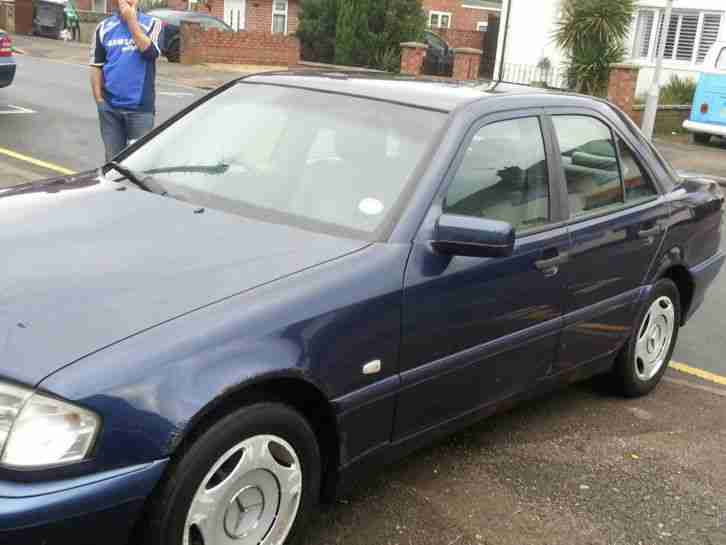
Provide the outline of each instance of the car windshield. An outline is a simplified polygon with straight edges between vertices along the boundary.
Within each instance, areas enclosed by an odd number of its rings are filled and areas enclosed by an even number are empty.
[[[373,240],[394,221],[418,166],[445,120],[446,114],[364,98],[268,84],[240,82],[197,107],[161,132],[123,161],[123,166],[140,175],[147,175],[171,196],[205,207],[218,209],[271,222],[294,225],[314,230]]]

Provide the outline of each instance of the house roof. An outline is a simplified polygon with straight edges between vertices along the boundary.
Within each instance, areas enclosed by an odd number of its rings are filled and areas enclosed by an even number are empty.
[[[500,10],[502,9],[502,0],[462,0],[462,6],[472,6],[485,9]]]

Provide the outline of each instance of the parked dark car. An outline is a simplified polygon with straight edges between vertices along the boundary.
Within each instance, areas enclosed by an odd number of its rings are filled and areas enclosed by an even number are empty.
[[[605,101],[504,85],[481,89],[454,84],[341,73],[282,72],[243,78],[222,87],[168,121],[97,171],[0,190],[0,245],[6,258],[0,279],[2,340],[0,378],[0,542],[18,545],[153,543],[157,545],[283,544],[299,534],[317,502],[359,481],[367,472],[520,399],[599,374],[626,396],[642,396],[657,386],[667,368],[680,329],[701,306],[708,287],[723,265],[721,191],[712,180],[679,178],[624,114]]]
[[[158,18],[164,23],[163,42],[161,45],[162,52],[170,62],[179,62],[180,58],[180,26],[182,20],[186,20],[199,23],[204,30],[211,29],[233,32],[233,29],[223,21],[215,17],[192,11],[181,11],[165,9],[158,9],[148,12],[148,15]]]
[[[10,35],[1,29],[0,30],[0,88],[7,87],[13,83],[16,71],[16,64],[13,55],[12,41]]]
[[[66,0],[33,0],[33,12],[32,31],[34,35],[56,39],[60,39],[61,33],[65,27],[65,23],[66,19],[65,12],[67,4]]]
[[[424,60],[424,73],[433,76],[438,76],[451,77],[453,72],[454,56],[453,50],[445,40],[440,36],[428,30],[424,32],[424,43],[428,46]]]

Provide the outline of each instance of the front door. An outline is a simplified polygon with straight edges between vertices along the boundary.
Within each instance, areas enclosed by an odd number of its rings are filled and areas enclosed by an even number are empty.
[[[231,26],[236,31],[244,30],[246,23],[246,0],[224,0],[224,16],[225,22]]]
[[[664,238],[664,224],[670,211],[665,198],[659,195],[641,160],[620,135],[601,118],[591,115],[553,115],[552,119],[569,201],[569,226],[572,242],[569,261],[562,268],[567,280],[568,298],[562,343],[557,370],[564,371],[591,362],[611,359],[630,335],[640,288]]]
[[[537,113],[502,116],[474,127],[461,151],[449,185],[445,184],[414,244],[405,277],[401,374],[402,386],[396,414],[395,435],[397,439],[406,438],[508,397],[527,388],[550,371],[554,363],[559,340],[565,285],[556,261],[570,249],[566,227],[557,224],[559,213],[550,196],[551,165],[547,159],[541,119]],[[434,252],[426,226],[443,213],[488,218],[512,223],[518,234],[515,252],[511,257],[490,259],[446,256]]]

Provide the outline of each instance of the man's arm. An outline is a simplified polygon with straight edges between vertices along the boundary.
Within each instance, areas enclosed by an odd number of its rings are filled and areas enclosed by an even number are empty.
[[[103,90],[103,72],[101,67],[97,66],[91,66],[90,69],[91,70],[90,75],[91,87],[94,98],[97,103],[101,103],[104,99]]]
[[[146,52],[152,45],[152,40],[144,31],[138,22],[136,9],[134,5],[127,0],[119,0],[119,14],[125,22],[140,53]]]
[[[106,52],[101,39],[101,23],[94,33],[90,51],[90,80],[92,92],[95,100],[98,104],[104,100],[103,88],[104,86],[103,67],[106,61]]]

